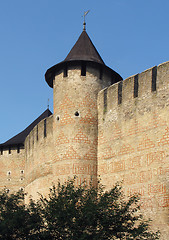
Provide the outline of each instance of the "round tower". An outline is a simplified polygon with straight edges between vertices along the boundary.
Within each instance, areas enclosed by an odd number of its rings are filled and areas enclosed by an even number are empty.
[[[49,86],[53,88],[54,107],[53,120],[53,132],[54,148],[53,165],[54,181],[60,180],[63,181],[70,177],[77,176],[77,185],[84,181],[88,182],[91,180],[95,182],[97,177],[97,140],[98,132],[97,99],[98,92],[102,89],[122,80],[120,75],[105,65],[101,57],[84,29],[79,38],[68,55],[65,60],[48,69],[45,75],[46,80]]]

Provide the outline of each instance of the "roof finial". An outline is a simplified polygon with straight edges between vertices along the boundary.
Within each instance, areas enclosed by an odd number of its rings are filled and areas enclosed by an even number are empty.
[[[87,14],[88,14],[90,10],[89,10],[85,12],[84,13],[83,17],[84,17],[83,27],[83,31],[87,30],[86,29],[86,25],[85,18]]]
[[[48,103],[47,108],[49,111],[49,99],[48,97]]]

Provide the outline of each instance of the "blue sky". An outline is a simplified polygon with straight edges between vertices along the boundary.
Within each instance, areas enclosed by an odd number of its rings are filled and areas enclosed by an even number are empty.
[[[169,60],[169,0],[163,0],[84,0],[26,0],[0,0],[0,7],[0,100],[1,104],[0,119],[0,144],[17,134],[25,128],[41,114],[47,107],[48,97],[50,100],[50,108],[52,111],[52,90],[45,82],[44,75],[47,69],[64,59],[78,38],[81,33],[83,20],[82,16],[85,10],[91,9],[87,17],[87,32],[106,64],[120,74],[124,79],[161,63]]]

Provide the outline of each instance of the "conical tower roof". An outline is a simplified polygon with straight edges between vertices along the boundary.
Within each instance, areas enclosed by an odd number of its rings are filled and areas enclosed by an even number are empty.
[[[83,31],[80,36],[79,38],[67,56],[64,61],[72,61],[79,60],[90,61],[97,62],[101,64],[105,64],[104,63],[101,57],[93,44],[91,40],[86,32],[87,31]]]
[[[85,30],[83,30],[83,31],[75,44],[65,59],[65,60],[55,65],[49,69],[47,71],[45,75],[46,82],[47,82],[50,87],[53,87],[53,80],[55,76],[60,70],[73,64],[79,64],[79,65],[83,62],[90,62],[95,63],[96,68],[101,68],[106,71],[110,73],[115,80],[115,82],[121,81],[123,79],[120,75],[110,68],[106,66],[100,55]]]

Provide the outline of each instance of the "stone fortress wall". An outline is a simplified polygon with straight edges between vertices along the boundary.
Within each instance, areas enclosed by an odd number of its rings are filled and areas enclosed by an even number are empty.
[[[142,208],[147,216],[153,219],[153,228],[159,227],[163,234],[163,239],[167,239],[169,196],[168,191],[169,153],[169,122],[168,118],[169,106],[169,62],[147,70],[144,72],[112,85],[111,78],[106,74],[101,74],[100,70],[88,64],[86,68],[86,72],[83,77],[80,66],[76,66],[69,68],[66,74],[64,70],[59,72],[55,77],[53,82],[54,100],[54,114],[38,123],[26,138],[24,145],[24,149],[3,149],[0,155],[0,187],[16,191],[22,188],[30,195],[34,198],[38,198],[38,192],[47,195],[49,190],[53,183],[57,184],[59,178],[62,182],[69,177],[78,176],[76,184],[78,184],[85,180],[89,182],[92,176],[94,182],[99,175],[103,184],[110,188],[118,181],[122,181],[126,194],[140,193],[142,200]]]
[[[29,193],[34,199],[38,198],[38,192],[46,194],[49,190],[49,187],[53,186],[52,185],[52,171],[53,149],[53,115],[50,116],[50,117],[43,120],[36,126],[34,128],[27,137],[25,141],[25,180],[26,178],[25,185],[25,192]]]
[[[163,234],[164,239],[168,239],[168,231],[169,183],[168,179],[169,167],[169,61],[156,67],[147,70],[140,74],[131,77],[123,81],[113,85],[101,91],[98,97],[98,174],[101,178],[103,184],[108,188],[118,181],[123,181],[124,190],[127,195],[138,193],[141,195],[142,203],[142,208],[145,214],[153,220],[152,224],[155,229],[159,227]]]
[[[24,189],[25,183],[25,150],[22,148],[18,149],[18,148],[11,148],[7,149],[1,150],[0,157],[0,189],[4,189],[4,188],[8,191],[17,191],[20,189]]]

